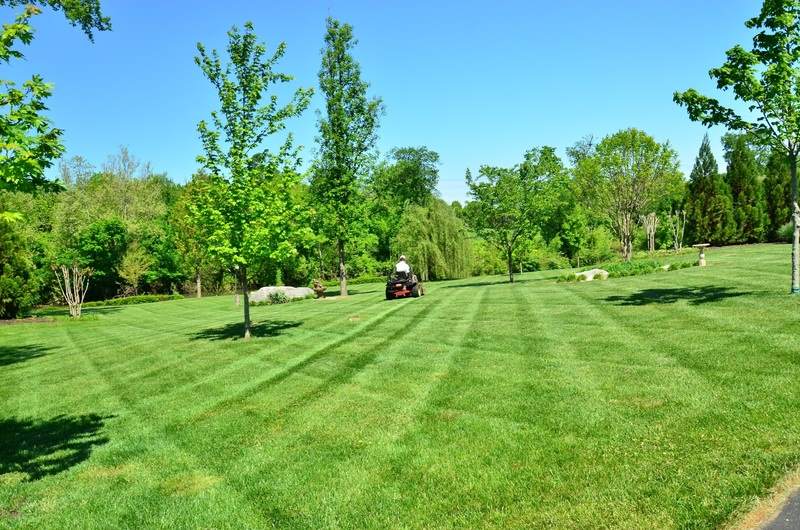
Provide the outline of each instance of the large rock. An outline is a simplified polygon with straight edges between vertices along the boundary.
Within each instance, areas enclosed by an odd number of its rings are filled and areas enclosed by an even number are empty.
[[[271,294],[275,292],[283,292],[288,299],[304,298],[310,295],[313,296],[314,292],[311,288],[305,287],[277,286],[267,286],[254,291],[250,292],[250,298],[251,302],[256,303],[268,301]]]
[[[575,273],[579,280],[584,281],[592,281],[595,279],[607,280],[609,274],[606,270],[597,268],[589,270],[579,273]]]

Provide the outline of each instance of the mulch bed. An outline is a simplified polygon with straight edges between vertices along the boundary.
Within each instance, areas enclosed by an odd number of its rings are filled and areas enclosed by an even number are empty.
[[[32,323],[50,323],[55,322],[55,319],[48,317],[27,317],[29,318],[17,319],[0,319],[0,326],[5,325],[12,325]]]

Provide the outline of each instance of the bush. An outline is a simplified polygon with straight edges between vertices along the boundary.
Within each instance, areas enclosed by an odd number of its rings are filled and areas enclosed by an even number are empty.
[[[778,230],[778,239],[783,242],[791,242],[793,238],[793,222],[789,222],[782,225]]]
[[[271,293],[270,293],[268,297],[270,304],[279,304],[288,303],[290,300],[284,292],[280,291],[276,291]]]
[[[11,223],[0,220],[0,318],[7,319],[19,317],[28,311],[37,300],[40,288],[37,277],[33,274],[34,265],[29,252],[15,226]]]
[[[606,270],[609,274],[608,278],[616,278],[676,270],[691,267],[698,264],[695,262],[678,262],[665,264],[652,260],[638,260],[627,262],[617,262],[604,264],[600,264],[592,268],[600,268]],[[557,282],[567,282],[584,281],[585,279],[580,273],[584,272],[590,268],[584,268],[578,273],[571,273],[562,275],[557,278]]]
[[[184,296],[179,294],[158,294],[156,295],[141,295],[115,298],[106,300],[89,302],[83,304],[84,308],[92,307],[111,306],[117,306],[132,305],[144,303],[149,303],[180,299],[184,298]]]

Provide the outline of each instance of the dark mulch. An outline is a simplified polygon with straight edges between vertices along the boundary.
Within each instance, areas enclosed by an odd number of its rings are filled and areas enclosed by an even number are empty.
[[[32,323],[50,323],[55,322],[55,319],[48,317],[27,317],[29,318],[15,319],[0,319],[0,326],[5,325],[12,325]]]

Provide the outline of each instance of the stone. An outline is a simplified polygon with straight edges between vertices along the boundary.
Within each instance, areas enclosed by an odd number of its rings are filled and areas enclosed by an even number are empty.
[[[288,299],[292,299],[305,298],[309,296],[313,296],[314,292],[311,288],[305,287],[277,286],[267,286],[254,291],[250,292],[250,299],[252,303],[258,303],[268,301],[271,294],[275,292],[283,292]]]
[[[580,273],[575,273],[579,280],[586,281],[592,281],[595,279],[599,279],[604,280],[608,279],[609,273],[603,269],[596,268],[590,270],[584,271]]]

